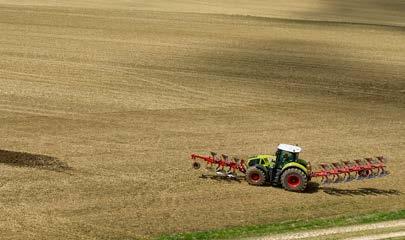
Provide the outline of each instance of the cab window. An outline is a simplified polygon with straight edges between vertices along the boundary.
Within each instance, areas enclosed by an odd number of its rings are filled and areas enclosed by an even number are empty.
[[[260,164],[263,165],[267,164],[269,162],[268,159],[269,158],[263,158],[262,160],[261,158]]]
[[[280,151],[279,154],[280,159],[281,157],[281,161],[287,162],[294,161],[295,161],[296,155],[293,153],[285,151]]]
[[[257,159],[253,159],[249,161],[249,166],[253,166],[259,164],[260,160],[261,159],[255,158]]]

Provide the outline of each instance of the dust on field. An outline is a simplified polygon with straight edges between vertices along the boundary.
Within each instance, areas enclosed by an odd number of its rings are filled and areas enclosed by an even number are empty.
[[[354,1],[360,6],[372,6],[378,18],[361,21],[350,15],[344,19],[346,23],[333,23],[334,19],[311,19],[311,13],[294,15],[294,20],[267,17],[267,13],[248,16],[167,11],[158,11],[159,1],[153,1],[154,6],[125,9],[124,0],[114,7],[101,0],[99,9],[96,1],[58,1],[58,7],[50,1],[33,0],[28,3],[0,0],[0,34],[0,108],[1,148],[13,152],[51,156],[73,169],[68,175],[61,171],[45,171],[35,168],[2,163],[0,169],[1,180],[0,195],[0,228],[5,239],[65,238],[113,238],[146,237],[181,231],[191,231],[302,218],[302,219],[404,209],[404,197],[404,146],[405,32],[397,17],[388,17],[386,13],[402,7],[375,7],[376,1]],[[302,157],[315,163],[357,158],[384,154],[390,159],[389,168],[393,173],[388,177],[321,188],[315,186],[306,193],[291,193],[278,188],[249,186],[244,182],[227,182],[201,178],[191,168],[188,153],[209,150],[245,156],[262,152],[272,152],[280,142],[300,144],[304,149]],[[247,1],[237,1],[246,6]]]

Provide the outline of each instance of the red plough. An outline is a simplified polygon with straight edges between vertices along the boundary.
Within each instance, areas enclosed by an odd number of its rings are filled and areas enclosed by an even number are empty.
[[[347,182],[354,180],[361,180],[385,176],[390,173],[386,170],[386,159],[382,156],[374,158],[368,158],[351,161],[336,162],[331,164],[327,163],[320,163],[320,170],[314,171],[309,175],[313,178],[321,176],[321,183],[326,184],[334,183]]]
[[[201,164],[196,160],[203,160],[206,164],[206,169],[211,170],[215,169],[216,175],[225,177],[234,178],[238,177],[238,172],[246,173],[246,169],[245,160],[234,157],[233,159],[229,159],[228,155],[222,154],[220,159],[215,152],[211,152],[211,156],[207,156],[196,154],[192,154],[190,158],[194,161],[192,165],[194,169],[201,169]]]

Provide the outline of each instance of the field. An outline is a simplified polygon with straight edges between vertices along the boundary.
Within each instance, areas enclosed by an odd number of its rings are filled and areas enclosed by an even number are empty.
[[[170,1],[156,0],[124,1],[90,0],[86,1],[0,0],[0,226],[2,239],[102,239],[147,238],[172,233],[223,228],[296,219],[364,214],[405,209],[405,13],[405,1],[346,1],[276,1],[242,0]],[[324,187],[313,186],[305,193],[294,193],[271,187],[253,187],[244,182],[220,181],[199,178],[199,173],[191,170],[189,153],[211,150],[243,156],[274,151],[278,143],[298,143],[304,150],[302,157],[315,163],[358,158],[384,154],[390,159],[389,166],[392,174],[385,178]]]

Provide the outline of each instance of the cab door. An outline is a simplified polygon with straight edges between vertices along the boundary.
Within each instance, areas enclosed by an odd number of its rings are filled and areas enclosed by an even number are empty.
[[[281,169],[283,166],[289,162],[293,161],[294,157],[294,155],[290,152],[289,152],[282,150],[278,150],[276,154],[277,158],[276,163],[276,167]]]

